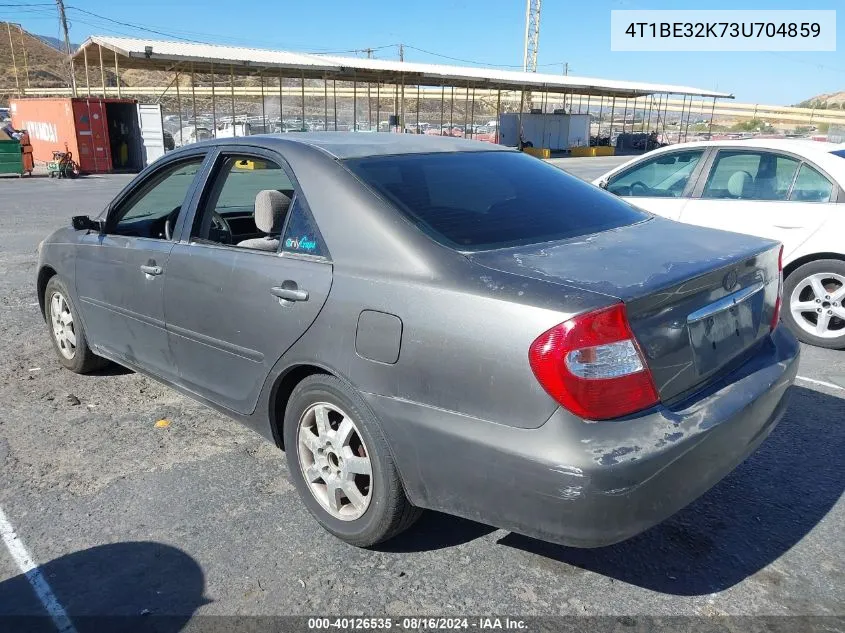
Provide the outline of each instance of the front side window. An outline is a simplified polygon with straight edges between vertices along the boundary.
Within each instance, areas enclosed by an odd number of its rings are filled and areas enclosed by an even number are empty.
[[[805,163],[801,165],[789,199],[792,201],[809,202],[818,202],[825,203],[831,200],[833,185],[829,180],[814,168]]]
[[[721,150],[718,154],[706,183],[701,197],[711,199],[726,199],[776,201],[787,200],[794,177],[800,161],[789,156],[768,152]]]
[[[481,250],[567,239],[636,223],[648,219],[649,215],[561,170],[542,161],[518,152],[504,151],[479,151],[400,155],[349,159],[343,162],[349,170],[419,228],[436,240],[459,250]]]
[[[234,246],[272,252],[278,251],[282,229],[294,194],[292,182],[281,166],[271,160],[243,155],[230,155],[222,158],[215,170],[214,176],[200,204],[191,235],[194,241]]]
[[[680,152],[665,153],[647,160],[617,176],[611,179],[607,187],[610,192],[623,197],[680,197],[686,187],[692,173],[703,155],[703,150],[689,150]]]
[[[158,238],[165,238],[165,224],[169,222],[171,229],[175,224],[186,196],[204,160],[204,156],[197,156],[167,167],[152,175],[123,203],[115,209],[108,222],[107,232],[116,234]]]

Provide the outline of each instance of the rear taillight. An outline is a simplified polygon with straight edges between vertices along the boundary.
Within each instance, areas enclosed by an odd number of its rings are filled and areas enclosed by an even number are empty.
[[[624,305],[620,303],[608,308],[574,317],[546,331],[531,344],[529,351],[529,363],[536,377],[545,390],[564,407],[579,416],[593,421],[619,417],[645,409],[658,403],[659,399],[651,374],[628,323]]]
[[[783,281],[783,266],[782,262],[783,250],[783,245],[781,245],[779,250],[778,259],[778,287],[776,300],[773,314],[770,326],[770,330],[774,330],[777,326],[779,321],[782,303]]]

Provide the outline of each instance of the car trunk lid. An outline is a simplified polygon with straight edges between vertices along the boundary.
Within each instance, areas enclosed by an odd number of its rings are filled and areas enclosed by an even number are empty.
[[[654,217],[644,222],[572,240],[473,253],[467,256],[481,266],[596,292],[624,302],[632,330],[644,353],[662,401],[670,405],[700,389],[731,369],[769,333],[778,291],[778,243],[754,237],[687,225]]]

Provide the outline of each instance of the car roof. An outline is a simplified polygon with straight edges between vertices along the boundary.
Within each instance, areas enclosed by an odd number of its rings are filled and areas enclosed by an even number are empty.
[[[668,146],[662,150],[675,149],[681,149],[687,147],[715,147],[724,146],[791,151],[796,153],[813,155],[820,154],[827,154],[834,151],[845,149],[845,144],[841,144],[805,139],[761,138],[749,138],[745,139],[732,139],[701,141],[695,141]]]
[[[205,143],[218,145],[229,144],[239,144],[264,145],[268,147],[277,147],[279,142],[307,145],[318,149],[338,159],[358,158],[404,154],[493,151],[516,151],[511,148],[491,143],[458,138],[416,134],[336,132],[304,132],[297,133],[257,135],[213,140]]]

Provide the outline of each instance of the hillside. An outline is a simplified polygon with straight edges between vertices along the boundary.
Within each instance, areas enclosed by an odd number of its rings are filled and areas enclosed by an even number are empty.
[[[42,35],[37,35],[33,34],[33,36],[40,39],[53,48],[61,52],[65,51],[65,45],[64,41],[54,37]],[[78,50],[79,45],[71,42],[71,50],[74,51]]]
[[[30,87],[59,87],[68,85],[69,71],[64,55],[38,37],[21,30],[15,25],[11,25],[11,43],[8,38],[8,24],[0,21],[0,96],[0,100],[7,102],[10,94],[14,94],[18,85],[22,88],[27,87],[27,77]],[[17,68],[17,81],[16,79],[15,68]]]
[[[838,91],[840,92],[820,94],[796,104],[797,107],[801,107],[821,109],[845,109],[845,91]]]

